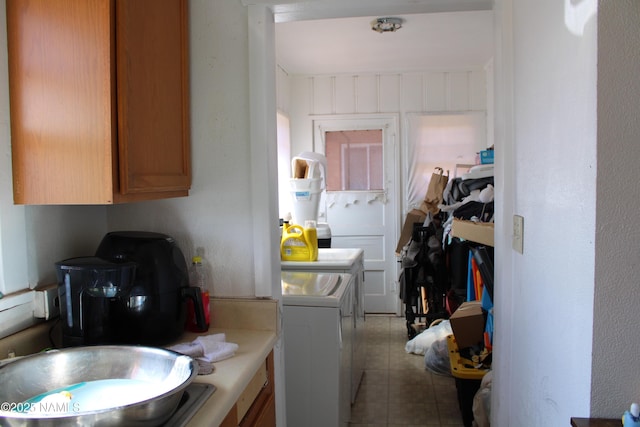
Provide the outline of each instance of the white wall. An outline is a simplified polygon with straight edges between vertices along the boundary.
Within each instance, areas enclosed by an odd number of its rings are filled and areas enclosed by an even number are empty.
[[[629,226],[640,207],[640,188],[635,175],[639,154],[638,103],[638,3],[634,0],[602,1],[598,32],[593,15],[583,26],[573,10],[593,2],[497,0],[498,34],[513,35],[512,47],[507,39],[496,63],[496,164],[498,227],[496,234],[496,337],[493,426],[567,426],[571,416],[597,415],[618,418],[631,401],[640,399],[637,321],[634,309],[638,306],[638,227]],[[216,294],[245,296],[254,294],[253,268],[237,268],[253,261],[252,215],[268,215],[254,208],[249,200],[251,182],[246,169],[250,158],[247,10],[238,2],[190,1],[191,22],[193,189],[189,198],[112,207],[18,207],[2,202],[0,215],[10,211],[25,220],[30,267],[41,278],[53,276],[53,261],[89,252],[108,228],[142,228],[173,234],[185,250],[201,245],[215,268]],[[524,255],[510,250],[510,223],[513,212],[525,216]],[[9,152],[7,92],[0,91],[0,147],[5,164]],[[598,50],[600,71],[596,81],[596,32],[603,46]],[[12,187],[4,178],[0,183],[3,201]],[[6,44],[0,44],[0,52],[6,56]],[[596,106],[596,83],[601,86]],[[3,62],[0,77],[7,76]],[[0,20],[0,30],[5,33],[4,21]]]
[[[1,183],[3,235],[15,235],[3,222],[13,213],[24,220],[24,229],[19,236],[26,240],[26,253],[17,253],[16,260],[29,259],[28,275],[30,283],[55,282],[54,262],[71,256],[92,255],[104,234],[109,230],[134,229],[163,232],[175,237],[188,259],[195,248],[201,247],[213,268],[214,296],[254,296],[255,280],[253,272],[253,215],[251,187],[252,171],[249,166],[250,153],[247,8],[237,2],[190,1],[191,47],[191,121],[193,186],[189,197],[162,201],[144,202],[111,207],[61,206],[12,206],[11,180],[4,178]],[[10,158],[8,91],[1,91],[0,132],[4,163]],[[11,243],[3,240],[3,253],[10,254]],[[0,58],[6,58],[6,43],[2,43]],[[6,84],[6,61],[0,75]],[[6,35],[6,23],[2,18],[2,33]],[[14,245],[19,248],[24,242],[18,240]],[[5,1],[0,4],[4,18]],[[4,254],[5,264],[12,258]]]
[[[175,237],[188,259],[195,248],[203,248],[205,257],[213,269],[213,296],[254,296],[253,215],[265,211],[252,209],[251,179],[253,173],[251,169],[249,84],[247,8],[238,2],[213,2],[201,0],[190,2],[190,20],[191,138],[193,182],[189,197],[185,198],[108,207],[108,229],[137,229],[163,232]]]
[[[238,1],[213,2],[206,0],[190,0],[190,36],[191,128],[193,185],[189,197],[106,207],[62,206],[12,206],[12,183],[5,171],[10,169],[10,146],[8,90],[0,90],[0,150],[3,165],[0,186],[0,236],[2,244],[2,274],[8,276],[8,264],[26,263],[29,267],[21,268],[18,275],[24,287],[29,278],[35,282],[55,281],[53,262],[69,257],[93,254],[106,231],[132,229],[162,232],[175,237],[188,260],[196,248],[202,248],[213,270],[214,296],[252,297],[260,290],[260,296],[271,295],[278,296],[279,282],[277,203],[275,141],[275,74],[265,73],[264,67],[250,75],[249,49],[251,37],[264,31],[259,25],[269,25],[270,14],[250,16],[248,9]],[[5,0],[0,0],[0,42],[0,87],[7,87]],[[281,341],[276,348],[276,376],[278,420],[284,411]],[[273,102],[261,119],[262,126],[253,126],[252,107],[257,100],[266,104]],[[249,87],[256,83],[255,73],[267,81],[261,101]],[[267,40],[259,49],[276,58]]]
[[[492,426],[567,426],[572,416],[588,416],[590,408],[592,369],[591,361],[592,343],[595,241],[596,233],[596,124],[596,17],[588,13],[583,17],[575,11],[580,7],[588,9],[592,2],[524,1],[497,1],[497,33],[503,36],[496,64],[497,120],[501,122],[496,128],[496,179],[500,184],[497,198],[495,336]],[[519,254],[510,248],[512,214],[524,215],[524,254]],[[607,414],[618,417],[623,409]],[[616,385],[609,382],[606,389]]]
[[[481,63],[478,67],[465,70],[446,70],[415,73],[340,75],[291,76],[289,85],[291,128],[292,154],[313,150],[313,136],[312,121],[314,115],[325,115],[420,112],[487,111],[486,73]]]
[[[162,231],[174,236],[189,258],[193,249],[201,247],[213,270],[213,295],[241,297],[266,296],[280,297],[276,138],[275,65],[273,41],[273,26],[271,14],[264,7],[244,7],[239,1],[190,0],[191,141],[193,184],[188,198],[109,207],[108,229],[129,228]],[[279,425],[284,425],[285,404],[283,343],[280,336],[275,347],[276,414]]]
[[[496,312],[492,425],[504,426],[566,426],[571,416],[619,418],[630,403],[640,401],[638,316],[640,264],[640,231],[634,216],[640,209],[640,191],[636,174],[640,150],[640,77],[640,8],[637,0],[568,2],[504,0],[496,3],[501,50],[496,65],[496,103],[497,193],[505,197],[497,197]],[[524,255],[509,249],[511,214],[525,216]]]
[[[278,111],[288,116],[291,112],[290,103],[290,79],[288,73],[283,69],[279,66],[277,66],[276,75],[276,103]]]
[[[620,0],[613,2],[600,0],[598,14],[598,103],[597,184],[595,290],[593,341],[591,413],[596,416],[615,416],[628,407],[628,403],[640,401],[640,360],[637,356],[640,345],[638,310],[640,303],[640,228],[636,220],[636,213],[640,211],[640,188],[637,175],[640,156],[640,3],[635,0]]]
[[[291,123],[291,154],[295,155],[300,152],[321,150],[313,142],[314,127],[313,120],[321,116],[325,118],[332,115],[348,117],[352,120],[359,116],[368,117],[374,114],[396,114],[400,116],[398,141],[400,145],[397,169],[399,176],[406,177],[408,172],[407,150],[404,146],[410,128],[408,115],[413,113],[476,112],[487,115],[487,69],[481,64],[474,68],[465,69],[416,72],[409,73],[310,75],[295,75],[279,79],[278,91],[282,87],[289,97],[287,101],[279,93],[278,104],[289,108]],[[399,181],[396,194],[402,198],[395,204],[402,219],[406,212],[411,209],[404,182]],[[394,225],[399,231],[401,223]],[[494,142],[486,139],[488,146]]]

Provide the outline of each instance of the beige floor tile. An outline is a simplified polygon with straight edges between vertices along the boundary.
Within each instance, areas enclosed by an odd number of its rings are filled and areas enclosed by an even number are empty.
[[[404,317],[377,315],[367,315],[365,326],[365,335],[367,355],[365,363],[365,371],[355,403],[352,407],[352,416],[350,427],[435,427],[440,426],[459,427],[463,425],[458,405],[455,381],[451,376],[437,375],[426,369],[423,355],[410,354],[405,351],[407,340],[407,331]]]
[[[394,403],[409,402],[430,404],[435,406],[439,403],[435,398],[435,393],[432,387],[421,385],[406,385],[403,387],[398,384],[389,384],[389,401]]]
[[[365,369],[373,369],[378,370],[389,369],[389,354],[373,353],[368,355],[365,362]]]
[[[388,421],[388,405],[383,405],[375,403],[364,403],[360,404],[356,403],[352,408],[352,413],[351,420],[356,423],[375,424],[381,424],[386,425]]]
[[[389,369],[389,376],[388,374],[390,384],[401,384],[409,386],[417,385],[424,386],[432,387],[432,379],[430,375],[426,372],[421,370],[409,369]]]
[[[389,369],[411,369],[417,372],[421,371],[428,375],[429,373],[426,369],[424,363],[424,358],[421,356],[413,354],[407,354],[389,352]]]
[[[390,354],[389,344],[383,339],[382,341],[374,342],[370,340],[368,344],[365,346],[367,354],[367,357],[375,357],[383,355],[387,358]]]
[[[463,425],[459,407],[457,401],[455,403],[447,404],[438,404],[438,409],[440,417],[440,421],[441,425],[449,426],[456,425]]]
[[[365,369],[364,376],[363,376],[361,384],[367,384],[365,385],[374,384],[381,384],[388,385],[389,381],[389,369]]]
[[[407,403],[390,403],[389,406],[388,415],[389,423],[404,425],[410,424],[425,425],[434,425],[438,426],[440,423],[439,413],[436,405],[432,403]]]
[[[388,404],[389,398],[389,386],[386,384],[362,384],[358,392],[357,399],[366,403]]]
[[[386,426],[388,427],[434,427],[440,425],[431,423],[427,424],[397,424],[391,423]]]

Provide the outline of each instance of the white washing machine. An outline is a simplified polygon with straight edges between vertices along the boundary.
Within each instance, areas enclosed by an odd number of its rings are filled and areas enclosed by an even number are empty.
[[[286,408],[288,426],[323,427],[333,426],[347,427],[350,419],[351,407],[351,393],[350,386],[352,347],[353,313],[353,277],[349,274],[296,271],[282,271],[283,316]]]
[[[307,271],[343,273],[349,273],[353,276],[354,298],[354,319],[352,338],[351,395],[351,404],[355,403],[355,399],[363,376],[366,358],[365,338],[364,281],[364,250],[360,248],[319,248],[317,261],[281,261],[281,271]]]

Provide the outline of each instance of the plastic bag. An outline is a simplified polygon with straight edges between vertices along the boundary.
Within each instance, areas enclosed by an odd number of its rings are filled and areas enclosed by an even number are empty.
[[[452,334],[452,332],[449,320],[442,320],[441,322],[426,329],[422,332],[406,343],[405,348],[406,352],[420,355],[424,355],[434,342],[440,340],[444,340],[446,346],[446,336]]]
[[[451,371],[448,347],[447,345],[446,336],[444,337],[446,338],[435,341],[427,350],[425,354],[425,367],[432,372],[441,375],[446,375],[451,376]]]
[[[492,376],[492,371],[488,371],[484,376],[481,382],[479,390],[476,393],[474,397],[472,407],[476,427],[490,427],[490,408]]]

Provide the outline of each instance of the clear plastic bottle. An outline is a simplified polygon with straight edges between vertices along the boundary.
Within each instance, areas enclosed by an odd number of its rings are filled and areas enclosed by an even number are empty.
[[[193,256],[192,261],[189,272],[189,281],[191,286],[195,286],[199,287],[206,291],[208,283],[207,276],[204,266],[202,256]]]
[[[210,303],[209,299],[210,295],[209,290],[210,283],[206,269],[203,260],[202,256],[194,256],[189,271],[189,281],[191,286],[200,288],[201,292],[202,303],[205,319],[206,328],[204,329],[198,327],[193,302],[190,298],[187,301],[187,320],[186,329],[193,332],[204,332],[208,330],[210,323]]]

